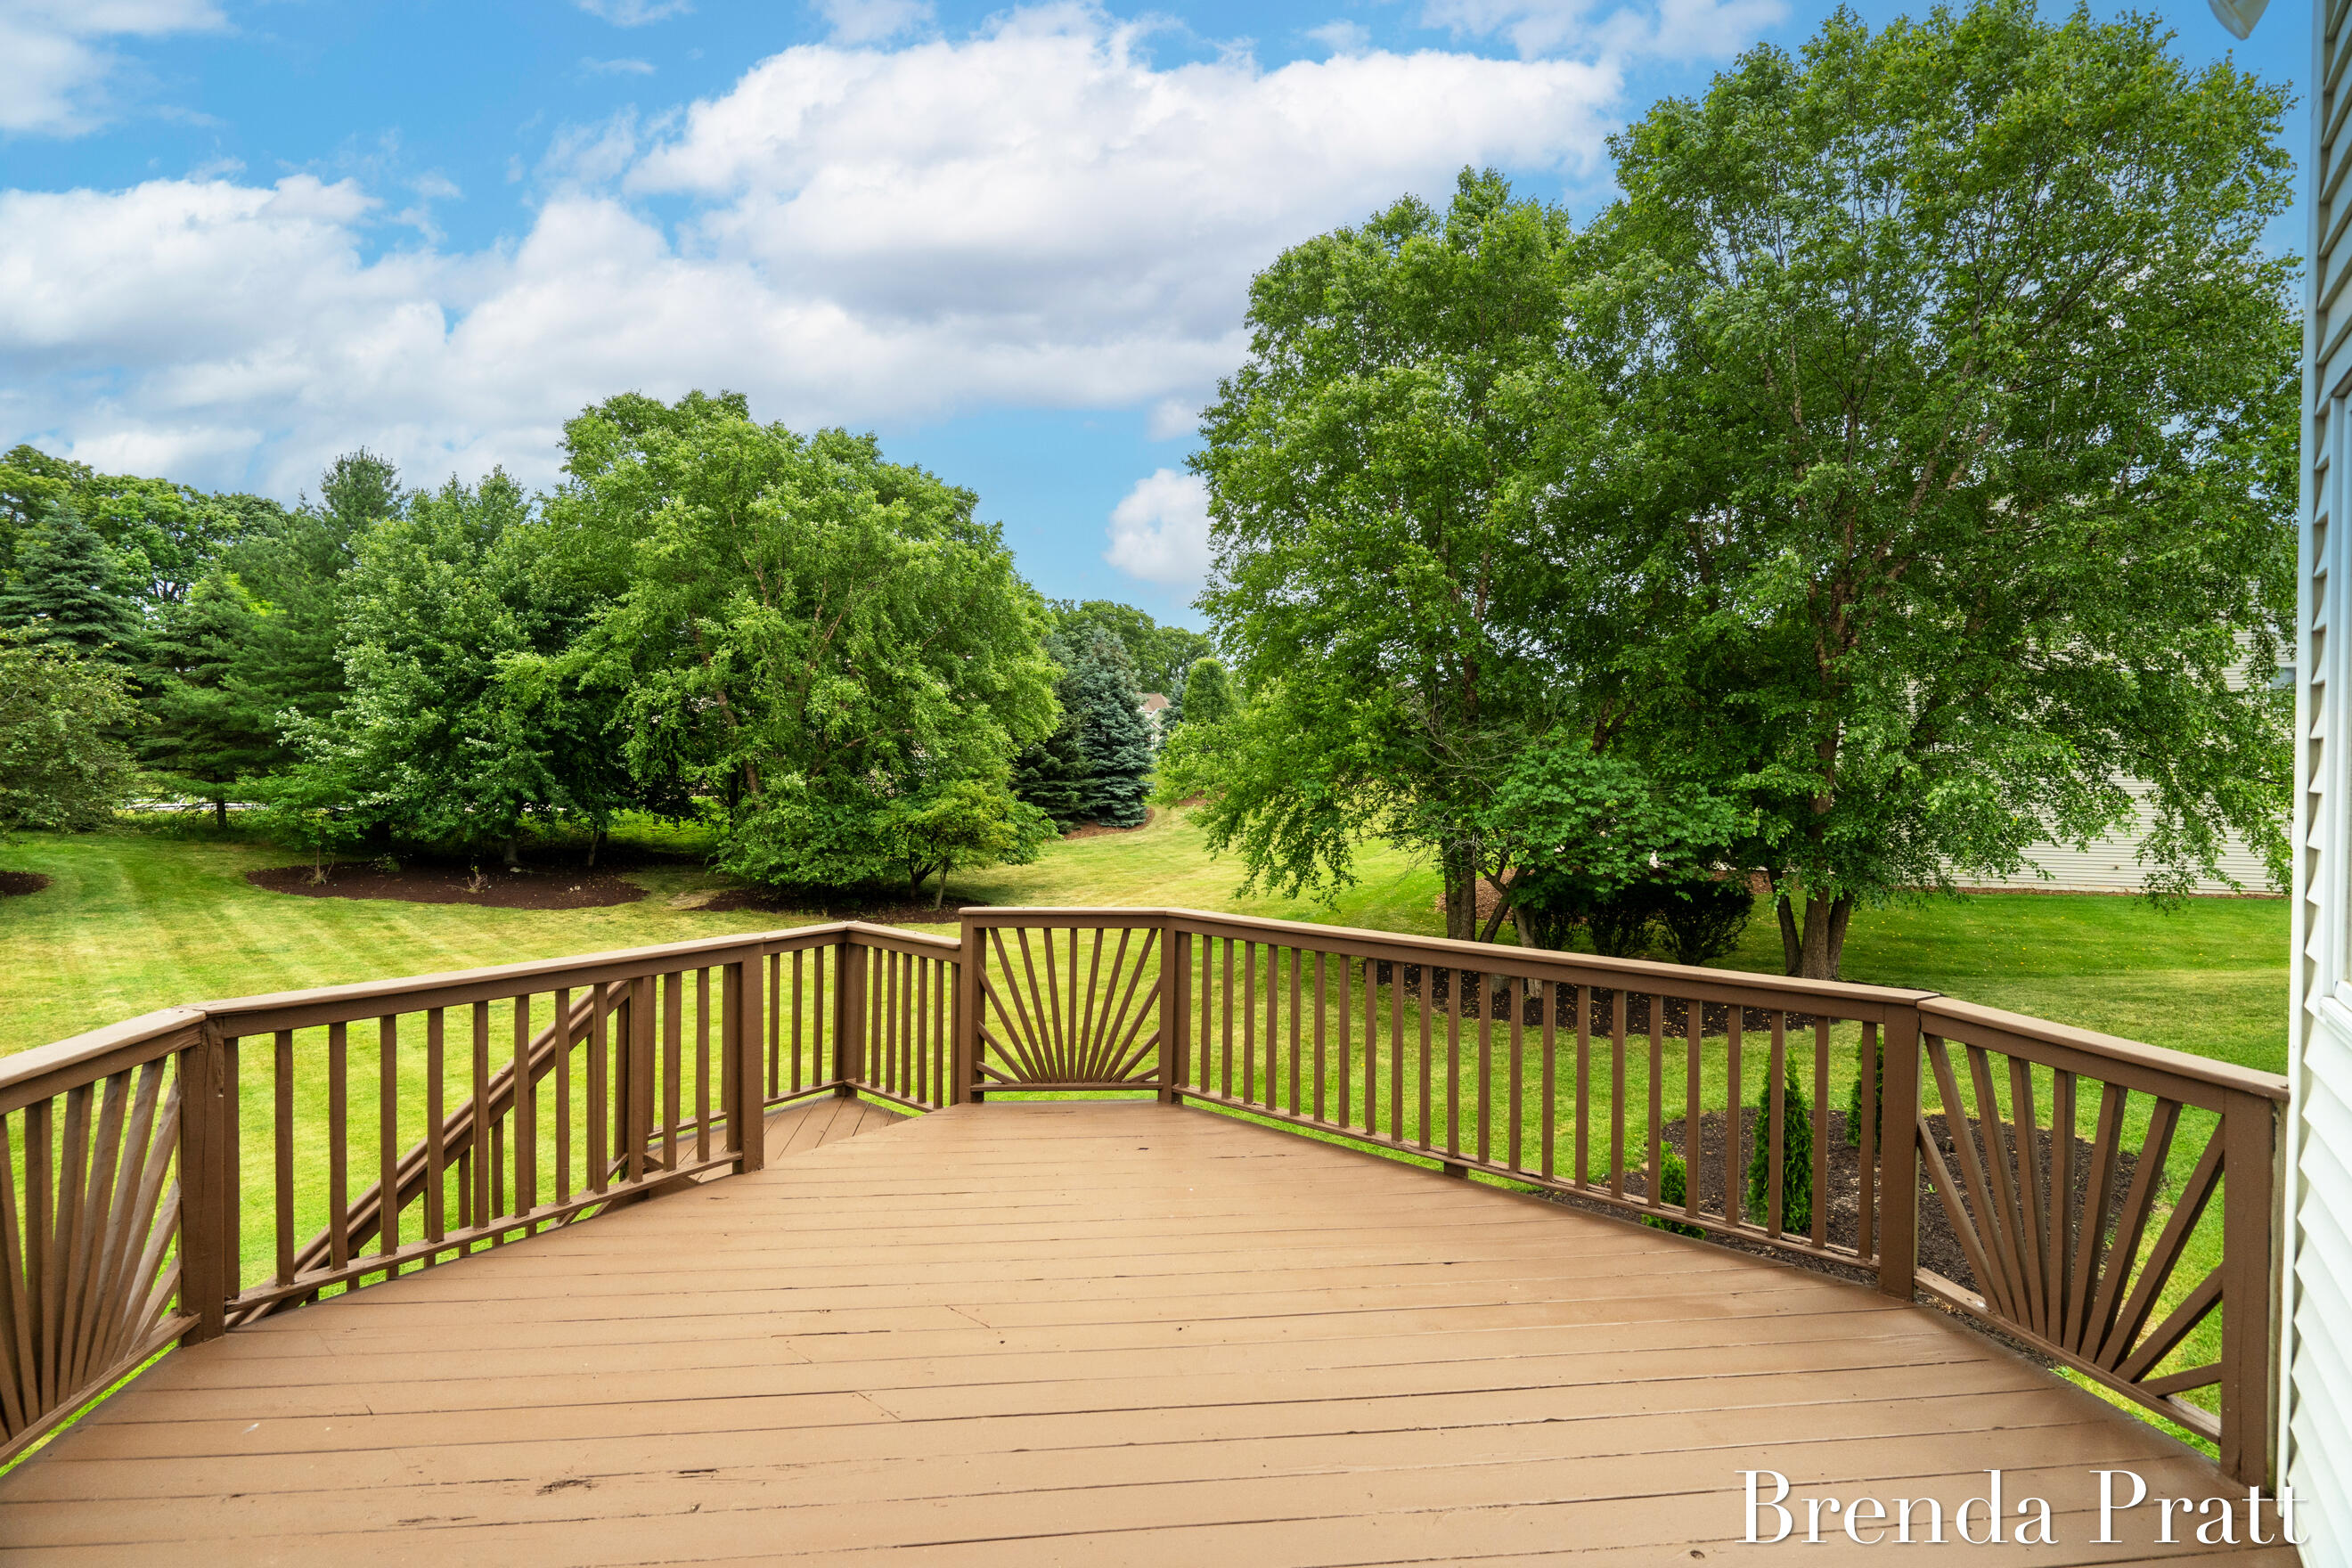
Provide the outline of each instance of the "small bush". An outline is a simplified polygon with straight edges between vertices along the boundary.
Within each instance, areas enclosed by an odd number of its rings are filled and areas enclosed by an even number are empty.
[[[1844,1140],[1848,1146],[1859,1148],[1862,1121],[1860,1086],[1864,1073],[1875,1068],[1875,1092],[1874,1103],[1878,1109],[1882,1131],[1884,1127],[1885,1090],[1885,1052],[1883,1044],[1857,1043],[1857,1070],[1849,1087],[1844,1132]],[[1876,1147],[1885,1147],[1882,1136],[1876,1142]]]
[[[1709,963],[1735,947],[1752,915],[1755,899],[1744,878],[1737,876],[1724,880],[1698,879],[1662,889],[1656,916],[1664,950],[1674,963],[1693,966]]]
[[[1787,1079],[1783,1107],[1783,1159],[1781,1174],[1782,1231],[1801,1233],[1811,1229],[1812,1139],[1811,1107],[1799,1082],[1792,1074]],[[1759,1089],[1747,1182],[1747,1202],[1749,1220],[1760,1225],[1769,1223],[1771,1088],[1769,1074]]]
[[[1670,1149],[1662,1152],[1661,1173],[1657,1198],[1660,1205],[1671,1206],[1686,1205],[1688,1198],[1688,1178],[1685,1164],[1680,1154]],[[1706,1233],[1703,1228],[1657,1216],[1644,1216],[1642,1223],[1649,1226],[1675,1234],[1703,1238]]]

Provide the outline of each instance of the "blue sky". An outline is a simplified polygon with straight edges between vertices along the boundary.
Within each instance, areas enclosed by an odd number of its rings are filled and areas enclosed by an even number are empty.
[[[852,0],[802,5],[671,0],[331,4],[323,0],[0,0],[0,447],[26,440],[108,468],[294,498],[334,453],[364,444],[395,458],[415,483],[503,466],[533,484],[554,478],[560,422],[589,400],[621,390],[741,389],[760,416],[879,431],[887,451],[974,489],[1048,595],[1122,598],[1191,625],[1205,535],[1198,489],[1182,473],[1195,412],[1238,356],[1247,278],[1282,247],[1412,191],[1439,198],[1462,164],[1495,165],[1583,217],[1610,195],[1603,137],[1662,94],[1696,92],[1738,49],[1763,40],[1797,47],[1828,10],[1815,0],[1341,0],[1128,7]],[[2192,59],[2221,55],[2302,89],[2310,0],[2276,0],[2251,43],[2234,46],[2200,2],[2163,9]],[[2300,247],[2300,214],[2278,227],[2282,248]],[[1874,22],[1907,7],[1858,6]]]

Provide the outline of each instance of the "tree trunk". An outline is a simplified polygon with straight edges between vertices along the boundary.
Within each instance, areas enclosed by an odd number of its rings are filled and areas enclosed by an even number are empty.
[[[225,795],[214,797],[216,829],[225,833],[228,826],[226,798]]]
[[[1833,981],[1839,979],[1843,944],[1853,903],[1851,894],[1826,900],[1812,895],[1806,896],[1801,924],[1788,895],[1784,891],[1777,900],[1788,973],[1796,977]]]
[[[588,868],[593,870],[595,867],[597,854],[602,836],[602,829],[592,826],[589,842],[586,864]]]
[[[1459,940],[1475,940],[1477,936],[1476,899],[1478,878],[1475,846],[1469,840],[1454,839],[1441,844],[1440,853],[1445,907],[1445,936]]]
[[[505,868],[510,871],[519,870],[520,867],[518,837],[509,834],[502,842],[502,856]]]
[[[946,886],[951,867],[951,858],[943,858],[939,868],[937,890],[933,906],[935,910],[943,907]]]
[[[1784,973],[1793,976],[1801,973],[1802,949],[1801,937],[1786,885],[1776,876],[1775,909],[1783,945]]]

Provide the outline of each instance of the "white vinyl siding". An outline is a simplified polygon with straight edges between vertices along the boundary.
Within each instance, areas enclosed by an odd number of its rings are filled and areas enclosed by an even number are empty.
[[[2347,572],[2344,489],[2352,455],[2347,448],[2347,393],[2352,393],[2352,252],[2345,233],[2352,222],[2352,140],[2343,123],[2352,109],[2352,32],[2345,26],[2352,0],[2321,0],[2314,8],[2313,203],[2306,327],[2298,633],[2292,968],[2289,1044],[2291,1092],[2283,1187],[2287,1216],[2281,1416],[2285,1470],[2310,1522],[2305,1561],[2317,1568],[2352,1568],[2352,1241],[2343,1216],[2352,1216],[2352,966],[2347,950],[2352,874],[2344,848],[2352,839],[2352,792],[2346,789],[2343,737],[2352,721],[2352,699],[2335,628],[2342,624]]]

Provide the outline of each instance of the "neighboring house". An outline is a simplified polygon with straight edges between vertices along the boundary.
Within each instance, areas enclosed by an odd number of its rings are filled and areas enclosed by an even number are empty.
[[[1150,729],[1155,751],[1164,736],[1165,714],[1171,705],[1170,699],[1161,693],[1152,692],[1142,694],[1138,706]]]
[[[2148,868],[2138,859],[2139,836],[2128,830],[2094,840],[2084,849],[2069,844],[2042,843],[2029,847],[2024,853],[2028,865],[2009,877],[1962,876],[1961,884],[1969,888],[2004,888],[2055,891],[2140,892]],[[2220,869],[2242,886],[2233,889],[2226,879],[2201,877],[2194,886],[2197,893],[2274,893],[2263,856],[2235,835],[2229,835],[2220,859]],[[2149,786],[2128,779],[2124,787],[2137,797],[2145,797]]]

